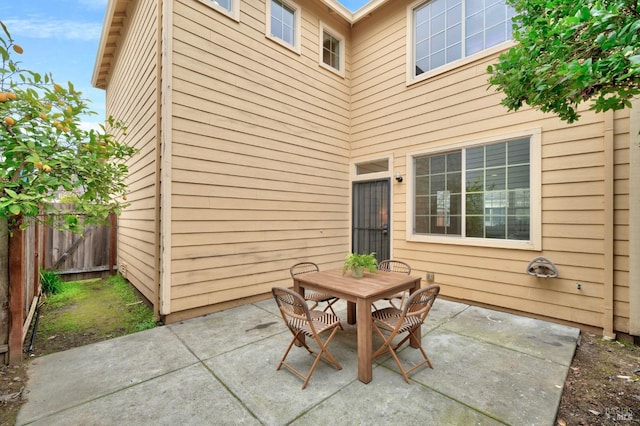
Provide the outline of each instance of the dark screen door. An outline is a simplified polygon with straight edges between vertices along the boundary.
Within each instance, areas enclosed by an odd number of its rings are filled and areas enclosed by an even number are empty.
[[[353,187],[352,246],[352,252],[361,254],[375,252],[378,261],[390,258],[389,207],[389,198],[390,179],[383,179],[374,181],[354,182]]]

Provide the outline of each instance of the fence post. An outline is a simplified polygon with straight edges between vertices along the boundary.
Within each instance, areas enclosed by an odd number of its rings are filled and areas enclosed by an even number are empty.
[[[10,312],[8,348],[9,352],[9,364],[16,364],[22,361],[23,344],[24,302],[25,295],[24,286],[25,269],[24,250],[24,236],[25,232],[18,226],[14,226],[9,241],[9,308]]]
[[[109,235],[109,275],[114,276],[116,273],[117,268],[113,269],[117,262],[117,215],[112,211],[109,215],[110,228]]]

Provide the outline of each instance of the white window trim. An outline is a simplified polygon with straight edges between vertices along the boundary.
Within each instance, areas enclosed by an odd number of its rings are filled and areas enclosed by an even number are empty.
[[[221,6],[214,0],[197,0],[201,3],[224,15],[225,15],[237,22],[240,22],[240,0],[232,0],[231,5],[231,10],[227,10],[227,9]]]
[[[501,248],[542,251],[542,246],[541,227],[542,229],[541,190],[541,128],[530,129],[469,141],[459,142],[418,151],[408,152],[406,158],[407,170],[406,183],[407,181],[406,241],[472,246]],[[464,149],[479,145],[484,145],[521,138],[530,136],[530,240],[526,241],[477,238],[439,235],[418,235],[413,233],[414,226],[415,194],[415,174],[414,157],[427,154],[434,154],[459,149]]]
[[[344,78],[345,76],[345,40],[344,36],[327,25],[324,22],[320,21],[319,26],[320,30],[319,35],[319,62],[320,66]],[[339,70],[323,62],[323,36],[325,32],[329,34],[340,42],[339,61]]]
[[[439,67],[423,73],[418,76],[414,76],[415,61],[414,42],[414,22],[413,15],[414,9],[422,4],[426,3],[425,0],[418,0],[407,6],[407,13],[406,52],[406,85],[408,86],[450,71],[454,69],[496,54],[500,52],[516,45],[516,41],[508,40],[484,50],[448,63]]]
[[[292,45],[279,38],[272,35],[271,28],[271,0],[266,0],[266,32],[265,34],[267,38],[301,55],[301,32],[302,8],[297,4],[289,0],[278,0],[294,10],[295,27],[294,40],[294,44]]]

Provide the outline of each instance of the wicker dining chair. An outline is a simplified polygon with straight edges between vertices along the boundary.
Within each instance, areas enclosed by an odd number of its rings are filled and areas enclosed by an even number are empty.
[[[304,380],[302,390],[306,387],[320,359],[324,359],[338,369],[343,369],[340,364],[327,349],[327,347],[340,326],[340,320],[336,315],[322,311],[310,309],[306,301],[296,292],[286,288],[272,287],[272,293],[280,310],[283,319],[293,337],[278,365],[277,370],[284,366],[297,376]],[[310,353],[316,355],[314,362],[306,375],[301,372],[285,360],[296,341]],[[306,342],[305,337],[313,339],[319,346],[319,352],[312,350]],[[320,336],[325,333],[329,333],[328,337],[323,341]]]
[[[432,369],[433,367],[421,343],[418,348],[424,359],[408,369],[404,369],[397,354],[397,350],[412,337],[419,337],[415,333],[419,331],[439,293],[440,289],[439,285],[431,285],[415,292],[405,301],[399,316],[397,309],[392,307],[382,309],[372,312],[373,327],[383,340],[383,344],[372,354],[372,360],[387,352],[391,354],[399,368],[406,382],[410,384],[408,374],[426,363]],[[393,338],[406,332],[406,337],[401,339],[399,343],[393,345]]]
[[[396,260],[387,259],[379,262],[378,266],[378,270],[402,273],[410,275],[411,271],[411,266],[404,262]],[[403,291],[396,294],[392,296],[384,298],[391,304],[391,306],[397,309],[400,309],[403,300],[407,297],[408,293],[407,291]]]
[[[307,302],[310,302],[310,309],[315,309],[319,303],[327,303],[323,310],[324,312],[331,311],[332,314],[336,315],[332,305],[340,299],[330,294],[309,290],[305,290],[305,294],[304,297]],[[290,274],[293,279],[297,275],[307,273],[320,271],[318,265],[312,262],[301,262],[290,267]]]

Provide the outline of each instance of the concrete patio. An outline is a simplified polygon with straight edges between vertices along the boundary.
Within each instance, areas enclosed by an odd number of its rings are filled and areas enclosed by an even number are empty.
[[[579,329],[440,299],[436,302],[423,328],[423,344],[434,366],[419,369],[411,374],[412,384],[406,384],[392,359],[387,355],[374,362],[373,381],[366,385],[357,380],[356,327],[346,323],[346,303],[340,302],[337,313],[343,318],[344,331],[339,331],[328,348],[344,367],[339,371],[323,361],[319,364],[307,388],[301,391],[302,381],[285,369],[274,370],[291,338],[272,299],[35,359],[31,362],[26,393],[28,400],[18,415],[17,425],[202,425],[209,424],[320,425],[418,424],[441,425],[500,424],[523,425],[553,425],[567,374],[579,335]],[[294,348],[288,359],[306,372],[313,359],[305,350]],[[409,364],[419,352],[411,347],[401,350],[400,359]]]

